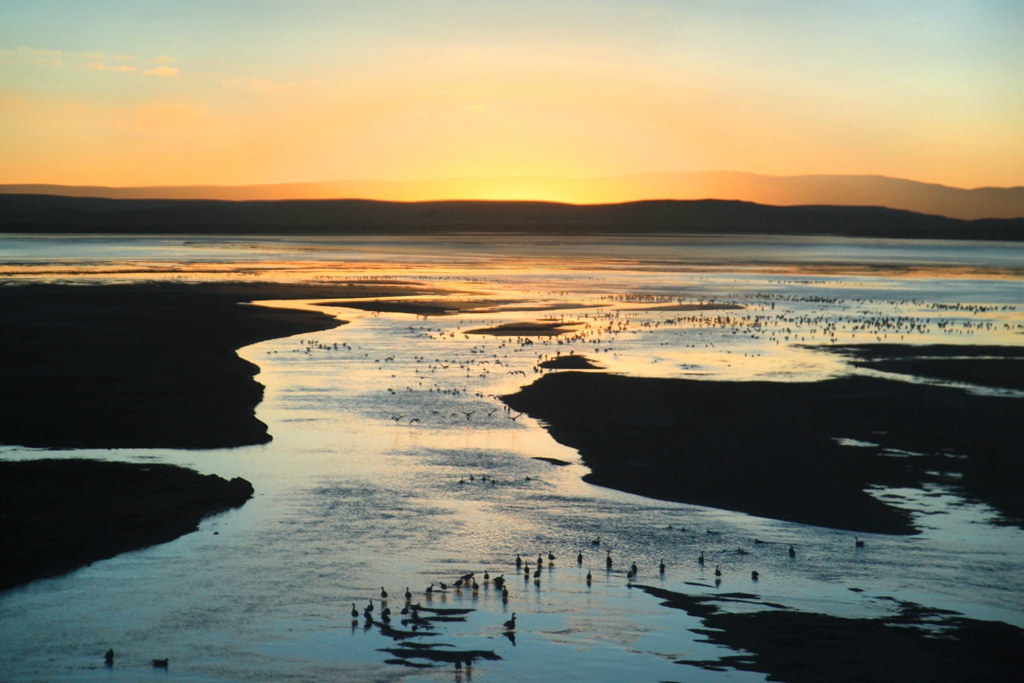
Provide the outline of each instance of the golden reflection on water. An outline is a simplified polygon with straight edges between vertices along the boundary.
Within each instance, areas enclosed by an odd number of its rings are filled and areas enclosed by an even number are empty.
[[[908,586],[938,603],[978,611],[1019,608],[1016,531],[987,526],[986,510],[963,507],[960,499],[927,499],[951,514],[928,517],[932,527],[920,539],[872,538],[870,555],[850,556],[848,534],[715,510],[653,501],[585,484],[586,469],[575,450],[560,445],[534,420],[505,413],[496,396],[513,392],[547,372],[538,362],[567,354],[586,355],[609,372],[662,377],[795,380],[825,377],[852,371],[842,356],[819,349],[847,343],[928,343],[1019,344],[1024,325],[1021,279],[1005,268],[929,266],[875,266],[759,263],[697,265],[680,258],[655,261],[624,249],[620,255],[540,257],[517,243],[507,257],[386,245],[386,255],[366,248],[348,260],[304,246],[279,259],[280,244],[252,249],[232,240],[218,249],[172,247],[165,258],[45,260],[6,264],[0,274],[10,281],[350,284],[366,297],[259,300],[258,305],[320,311],[349,322],[332,330],[256,344],[238,352],[262,368],[257,380],[268,388],[256,414],[270,425],[275,440],[265,446],[205,453],[159,452],[159,458],[252,479],[261,493],[240,511],[211,521],[222,534],[199,533],[149,551],[129,554],[41,587],[19,621],[47,635],[6,646],[12,658],[40,652],[39,642],[58,642],[41,623],[75,624],[59,641],[80,643],[98,610],[117,608],[118,618],[184,660],[199,639],[281,647],[288,656],[263,675],[288,675],[330,657],[382,665],[376,633],[340,634],[349,601],[410,585],[416,593],[465,569],[499,568],[515,579],[512,605],[523,619],[519,650],[504,646],[499,626],[508,615],[492,594],[438,596],[436,604],[479,608],[464,631],[451,630],[452,640],[500,650],[508,663],[479,673],[497,680],[571,678],[600,644],[606,674],[638,661],[650,672],[656,659],[636,652],[637,633],[666,633],[664,680],[679,676],[672,661],[705,647],[677,617],[625,587],[621,574],[601,569],[605,545],[622,561],[639,560],[648,580],[661,556],[669,558],[667,584],[686,591],[710,578],[693,560],[704,549],[721,560],[729,590],[754,590],[746,579],[753,562],[762,572],[760,595],[821,612],[883,609],[848,591],[850,584],[887,596]],[[133,607],[155,591],[218,605],[225,615],[216,625],[164,631],[166,619],[153,619]],[[585,568],[561,561],[536,590],[508,566],[515,553],[554,550],[562,557],[583,545]],[[469,330],[522,323],[556,324],[565,328],[558,335],[468,335]],[[218,654],[211,659],[241,680],[254,653],[244,649],[237,655]],[[92,577],[96,584],[70,602],[60,591]],[[493,488],[457,482],[485,472],[500,480]],[[373,312],[373,302],[409,305],[411,312]],[[800,563],[774,550],[800,543]],[[159,609],[192,610],[172,596]],[[582,573],[595,568],[594,588],[584,588]],[[605,538],[600,550],[586,546],[594,534]],[[748,558],[734,554],[739,543],[753,548]],[[445,316],[432,313],[438,303],[451,308]],[[144,452],[99,457],[153,457]],[[108,623],[103,638],[121,637]],[[166,553],[176,562],[146,561]],[[749,546],[753,537],[769,540],[765,546]],[[571,463],[558,468],[537,457]]]

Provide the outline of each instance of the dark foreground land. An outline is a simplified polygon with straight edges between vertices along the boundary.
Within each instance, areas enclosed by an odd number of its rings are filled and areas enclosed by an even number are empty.
[[[704,635],[709,642],[745,653],[708,661],[682,661],[678,663],[715,670],[725,667],[768,674],[770,680],[804,683],[831,681],[841,683],[963,681],[994,682],[1017,681],[1024,666],[1024,630],[1004,623],[969,619],[955,613],[888,598],[894,608],[891,616],[875,618],[848,618],[791,610],[779,605],[762,603],[756,595],[740,593],[721,593],[708,596],[684,594],[649,586],[638,586],[664,603],[702,620],[704,627],[694,631]],[[728,611],[729,605],[747,607],[739,611]]]
[[[253,379],[259,368],[237,356],[236,349],[263,340],[328,329],[343,323],[328,314],[245,305],[248,301],[264,299],[376,296],[417,290],[394,284],[320,286],[210,283],[201,285],[177,284],[0,286],[0,443],[49,448],[222,448],[264,443],[271,440],[265,425],[254,417],[254,408],[262,399],[263,387]]]
[[[214,475],[203,475],[188,469],[159,464],[135,464],[81,460],[39,460],[0,463],[0,582],[0,590],[39,578],[60,574],[117,554],[168,541],[196,530],[202,518],[219,511],[243,505],[254,493],[250,483],[238,477],[229,481]]]
[[[825,347],[828,351],[846,356],[852,365],[887,372],[946,381],[993,387],[1024,390],[1024,347],[1003,346],[911,345],[872,344],[868,345],[849,345]]]
[[[969,500],[982,501],[998,511],[1006,523],[1024,526],[1024,427],[1023,399],[974,395],[958,389],[855,376],[810,383],[726,382],[625,377],[602,373],[561,372],[547,375],[504,400],[509,406],[544,422],[556,440],[579,451],[590,472],[588,482],[645,496],[738,511],[759,516],[854,531],[899,534],[915,533],[909,514],[864,492],[871,485],[920,488],[926,482],[948,485]],[[836,439],[855,439],[866,446],[841,445]]]

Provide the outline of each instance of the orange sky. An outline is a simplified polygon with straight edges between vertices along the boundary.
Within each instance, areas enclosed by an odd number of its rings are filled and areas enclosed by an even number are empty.
[[[526,176],[587,178],[649,172],[723,169],[772,174],[879,174],[964,187],[1024,185],[1024,49],[1015,28],[1024,25],[1021,3],[907,3],[785,2],[616,2],[451,2],[294,2],[284,11],[278,3],[39,2],[6,7],[0,40],[0,183],[46,183],[113,186],[271,183],[353,179],[386,180]]]

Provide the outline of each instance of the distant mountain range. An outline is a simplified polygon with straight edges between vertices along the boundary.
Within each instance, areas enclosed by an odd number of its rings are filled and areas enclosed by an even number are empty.
[[[207,235],[328,235],[435,234],[452,232],[538,233],[543,234],[763,234],[851,236],[856,237],[1024,241],[1024,218],[964,220],[876,207],[808,206],[782,207],[735,201],[709,200],[683,201],[667,200],[598,205],[577,205],[546,202],[448,201],[405,203],[361,200],[301,200],[249,201],[97,198],[23,194],[0,196],[0,233],[184,234]]]
[[[0,185],[0,194],[41,194],[128,199],[216,199],[236,201],[298,199],[363,199],[412,202],[444,200],[526,200],[591,204],[603,204],[668,199],[686,200],[707,199],[736,200],[782,206],[819,205],[854,206],[876,206],[963,219],[1024,217],[1024,187],[965,189],[878,176],[813,175],[780,177],[747,173],[710,171],[677,173],[653,173],[590,179],[574,179],[543,177],[475,178],[416,181],[348,181],[239,186],[95,187],[49,185]]]

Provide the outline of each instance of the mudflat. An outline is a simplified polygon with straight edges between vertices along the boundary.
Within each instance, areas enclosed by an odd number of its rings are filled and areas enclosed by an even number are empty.
[[[949,486],[968,500],[984,502],[1000,513],[1002,523],[1024,526],[1024,464],[1018,456],[1024,446],[1024,400],[1012,397],[975,395],[959,389],[856,376],[813,382],[726,382],[628,377],[603,373],[570,371],[549,374],[502,400],[513,409],[540,420],[558,442],[578,450],[591,472],[585,479],[591,483],[659,499],[702,505],[789,521],[854,531],[899,534],[915,533],[910,513],[868,494],[870,485],[921,487],[925,481]]]
[[[263,387],[253,379],[259,368],[237,356],[236,349],[263,340],[333,328],[344,323],[327,314],[247,305],[252,300],[385,296],[416,292],[416,287],[398,284],[304,285],[247,283],[168,284],[151,283],[120,285],[7,285],[0,287],[0,443],[45,448],[222,448],[264,443],[271,439],[266,426],[254,417],[254,408],[262,399]]]
[[[651,586],[637,587],[662,600],[663,604],[702,619],[703,627],[695,630],[710,642],[743,653],[709,661],[684,660],[677,663],[718,671],[725,667],[768,674],[768,679],[800,683],[831,681],[856,683],[894,681],[916,682],[941,681],[1010,681],[1018,679],[1024,650],[1024,630],[1001,622],[972,620],[956,613],[882,597],[893,607],[889,616],[870,618],[849,618],[799,611],[763,601],[756,595],[745,593],[720,593],[712,595],[695,595],[675,592]],[[740,612],[728,611],[729,606],[745,606]]]
[[[887,372],[945,381],[972,384],[990,387],[1024,390],[1024,348],[1012,346],[915,345],[872,344],[868,345],[847,345],[822,347],[831,352],[848,357],[852,365]]]
[[[0,557],[0,589],[13,587],[35,579],[64,573],[116,554],[165,542],[196,530],[201,519],[213,513],[242,505],[254,494],[250,482],[237,477],[229,481],[215,475],[202,475],[189,469],[163,464],[135,464],[72,459],[46,460],[0,462]]]

